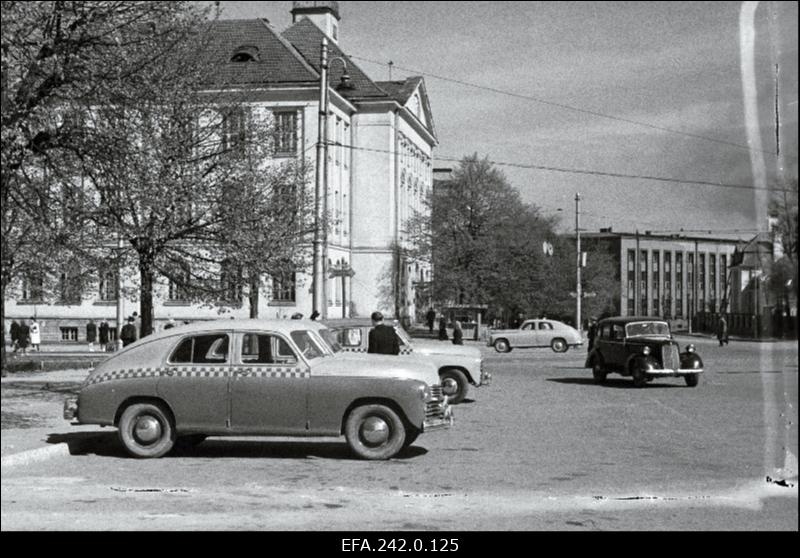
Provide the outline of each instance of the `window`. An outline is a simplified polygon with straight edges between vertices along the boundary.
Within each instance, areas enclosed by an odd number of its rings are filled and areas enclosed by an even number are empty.
[[[640,252],[640,306],[639,310],[642,315],[646,315],[648,310],[648,298],[647,294],[648,286],[647,276],[648,262],[648,257],[646,249]]]
[[[78,327],[60,327],[61,341],[78,341]]]
[[[659,315],[661,311],[660,304],[660,299],[661,293],[660,286],[661,274],[659,262],[660,256],[660,251],[654,251],[652,253],[652,287],[651,292],[652,298],[651,315]]]
[[[682,318],[684,314],[684,310],[683,293],[684,289],[683,270],[683,253],[677,252],[675,259],[675,273],[676,275],[675,280],[676,318]]]
[[[672,252],[664,252],[664,298],[665,302],[663,311],[667,318],[671,317],[672,309],[672,284],[673,280],[672,275],[672,268],[671,264],[672,256]]]
[[[520,328],[523,330],[531,330],[535,329],[535,325],[536,325],[534,322],[530,322],[525,324]]]
[[[100,275],[98,293],[99,301],[115,301],[117,297],[118,275],[116,271],[103,271]]]
[[[540,322],[538,326],[539,331],[540,330],[553,330],[553,326],[551,323],[547,322]]]
[[[276,335],[249,333],[243,335],[242,341],[241,362],[245,364],[294,364],[298,361],[295,353],[284,339]]]
[[[360,347],[363,339],[361,328],[344,328],[336,331],[336,339],[339,344],[345,347]]]
[[[709,254],[709,281],[708,294],[710,309],[711,312],[716,312],[717,295],[716,294],[716,282],[717,278],[716,273],[716,255],[712,254]]]
[[[323,351],[318,345],[308,331],[300,330],[291,332],[291,336],[293,340],[299,348],[303,356],[309,359],[312,359],[320,357],[324,355]]]
[[[273,277],[272,285],[272,297],[273,301],[282,302],[295,302],[296,298],[295,290],[296,274],[292,272]]]
[[[246,141],[249,115],[246,111],[239,108],[229,108],[223,116],[222,127],[222,147],[224,151],[239,151]]]
[[[627,250],[627,315],[635,315],[635,284],[636,280],[635,265],[635,250]]]
[[[295,156],[297,151],[298,123],[296,111],[274,111],[275,133],[275,156]]]
[[[172,363],[213,363],[222,364],[226,363],[228,354],[228,336],[225,334],[210,334],[190,337],[183,340],[173,352],[169,360]]]
[[[248,62],[258,61],[258,55],[259,49],[254,46],[245,45],[247,46],[241,46],[236,49],[230,60],[235,63]]]
[[[612,329],[611,336],[612,334],[612,339],[617,340],[623,340],[625,336],[625,331],[623,325],[619,324],[613,324]]]
[[[695,311],[694,304],[694,291],[695,287],[694,278],[694,254],[687,254],[687,300],[688,312],[691,316]]]
[[[706,280],[706,271],[705,254],[699,254],[697,263],[698,267],[698,288],[697,286],[698,294],[697,299],[698,307],[698,311],[702,312],[706,310],[706,294],[705,282]]]
[[[59,280],[59,301],[62,303],[79,303],[81,299],[80,278],[80,271],[74,267],[70,267],[60,273]]]
[[[42,301],[44,297],[44,275],[40,272],[32,272],[24,276],[22,288],[22,300],[27,301]]]
[[[191,299],[188,290],[188,286],[191,280],[191,275],[188,265],[182,264],[175,277],[169,279],[169,287],[168,300],[175,302],[185,302]]]

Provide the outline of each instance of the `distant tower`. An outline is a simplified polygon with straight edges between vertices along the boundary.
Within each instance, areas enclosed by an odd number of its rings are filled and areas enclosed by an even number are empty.
[[[297,22],[303,16],[307,17],[331,39],[338,44],[339,23],[340,19],[338,1],[294,1],[292,10],[291,11],[293,23]]]

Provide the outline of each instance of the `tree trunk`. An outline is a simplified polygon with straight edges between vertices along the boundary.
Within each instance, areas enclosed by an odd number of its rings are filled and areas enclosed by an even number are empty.
[[[258,319],[259,309],[260,282],[258,273],[254,273],[250,275],[249,284],[249,317],[252,319]]]
[[[4,378],[6,375],[6,358],[7,356],[6,351],[5,309],[6,281],[2,281],[2,300],[0,300],[0,324],[3,329],[3,337],[2,346],[0,349],[0,369]]]
[[[153,313],[153,294],[154,274],[152,262],[148,256],[140,254],[139,268],[141,284],[140,289],[140,306],[141,326],[140,337],[143,337],[154,332],[153,325],[154,316]]]

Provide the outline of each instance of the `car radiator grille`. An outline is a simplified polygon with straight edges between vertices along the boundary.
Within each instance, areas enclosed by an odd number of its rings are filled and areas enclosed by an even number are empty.
[[[444,418],[445,412],[445,396],[441,385],[433,385],[431,388],[431,398],[426,402],[425,419],[440,418]]]
[[[444,399],[444,394],[442,385],[430,385],[431,399],[441,400],[440,401]]]
[[[680,364],[678,347],[674,345],[666,345],[662,347],[662,360],[664,369],[668,369],[675,370],[679,369]]]

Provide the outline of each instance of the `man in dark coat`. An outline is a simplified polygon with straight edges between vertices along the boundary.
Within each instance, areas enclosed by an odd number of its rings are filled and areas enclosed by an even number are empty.
[[[593,348],[595,339],[597,334],[597,330],[598,324],[596,318],[592,317],[590,321],[587,332],[588,346],[588,351],[591,351]]]
[[[12,346],[13,352],[16,352],[18,348],[20,326],[16,320],[13,320],[10,329],[11,344]]]
[[[429,333],[433,334],[434,325],[436,314],[432,307],[427,313],[426,316],[427,323],[429,328]]]
[[[371,316],[373,327],[369,333],[368,342],[368,353],[389,354],[397,355],[400,351],[398,337],[393,327],[383,324],[383,315],[379,312],[373,312]]]
[[[442,315],[439,322],[439,328],[438,339],[444,341],[449,339],[446,326],[446,318]]]
[[[104,352],[107,348],[107,345],[109,341],[109,325],[107,321],[103,320],[99,327],[99,342],[102,349]]]
[[[87,340],[89,351],[93,351],[95,342],[97,337],[97,326],[91,318],[86,327],[86,332]]]
[[[128,323],[123,326],[121,332],[120,337],[123,343],[123,347],[124,347],[136,341],[137,337],[137,329],[135,324],[135,320],[132,316],[128,318]]]

